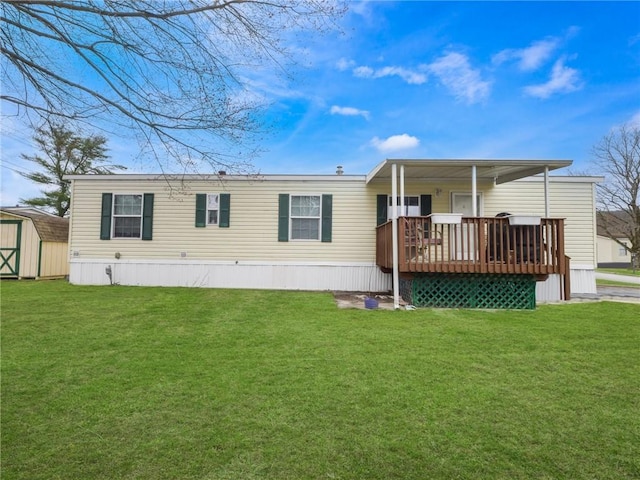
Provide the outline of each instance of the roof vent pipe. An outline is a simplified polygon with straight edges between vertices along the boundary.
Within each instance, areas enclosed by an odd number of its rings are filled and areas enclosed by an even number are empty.
[[[338,175],[342,175],[344,174],[343,167],[340,165],[337,166],[336,174]]]

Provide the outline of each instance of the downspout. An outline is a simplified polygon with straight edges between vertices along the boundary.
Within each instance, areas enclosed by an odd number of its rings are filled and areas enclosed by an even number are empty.
[[[545,165],[544,176],[544,191],[545,213],[545,218],[549,218],[550,214],[549,188],[549,167]]]
[[[399,265],[398,238],[397,203],[397,166],[394,162],[392,165],[392,173],[391,177],[392,183],[392,250],[393,275],[392,273],[393,288],[394,308],[399,309],[400,308],[399,301]]]
[[[472,185],[472,212],[473,212],[472,216],[474,217],[478,216],[477,201],[477,174],[476,167],[475,163],[472,167],[471,175]]]

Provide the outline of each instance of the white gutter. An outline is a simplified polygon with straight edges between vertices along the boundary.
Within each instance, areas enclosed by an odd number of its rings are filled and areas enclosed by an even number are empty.
[[[392,252],[393,274],[393,287],[394,309],[400,309],[399,300],[399,254],[398,250],[397,207],[397,166],[394,162],[391,167],[392,167],[391,181],[392,181]]]

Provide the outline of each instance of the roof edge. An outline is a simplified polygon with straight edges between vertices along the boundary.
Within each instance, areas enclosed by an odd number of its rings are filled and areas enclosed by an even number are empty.
[[[185,180],[192,181],[261,181],[296,181],[300,180],[311,181],[356,181],[365,179],[365,175],[343,174],[344,175],[328,174],[267,174],[245,175],[191,174],[122,174],[102,175],[89,174],[85,175],[65,175],[64,180],[86,180],[90,181],[113,180],[126,180],[149,181],[161,180],[170,181],[181,181]]]

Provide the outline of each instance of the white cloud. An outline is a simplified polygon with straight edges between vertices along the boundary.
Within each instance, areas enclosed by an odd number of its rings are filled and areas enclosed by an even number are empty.
[[[353,60],[349,60],[343,57],[339,59],[336,63],[336,65],[337,69],[341,71],[345,71],[351,68],[356,64]]]
[[[428,80],[425,74],[401,67],[393,66],[388,66],[375,70],[367,66],[362,66],[354,68],[353,72],[356,77],[365,78],[380,78],[392,76],[397,76],[404,80],[406,83],[419,85],[424,83]]]
[[[381,69],[376,72],[376,77],[398,76],[408,83],[411,84],[421,84],[425,83],[427,79],[426,75],[403,68],[401,67],[389,66]]]
[[[452,52],[444,55],[432,63],[423,67],[428,71],[438,77],[440,81],[453,95],[459,99],[463,99],[471,103],[475,103],[484,99],[490,94],[490,82],[482,80],[479,70],[473,69],[471,66],[467,56],[456,52]]]
[[[373,69],[367,66],[362,66],[354,68],[353,73],[356,77],[365,78],[375,78],[373,73],[375,73]]]
[[[418,138],[409,135],[405,133],[405,134],[391,136],[386,139],[381,139],[376,136],[371,140],[371,144],[381,153],[386,153],[403,150],[410,149],[418,146],[420,142]]]
[[[506,49],[493,56],[492,60],[494,64],[499,65],[511,60],[516,60],[518,64],[518,68],[523,71],[532,71],[536,70],[544,64],[552,55],[559,45],[561,39],[555,38],[550,38],[532,43],[529,47],[521,49]]]
[[[543,99],[549,98],[551,96],[558,93],[568,93],[582,89],[582,84],[578,70],[568,67],[564,65],[566,58],[562,57],[556,61],[552,69],[551,76],[549,80],[543,84],[533,85],[525,87],[525,93],[531,96]]]
[[[368,120],[370,115],[369,111],[363,110],[358,109],[353,107],[344,107],[333,105],[330,110],[331,115],[355,116],[361,116]]]

